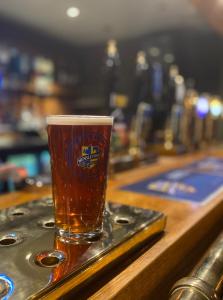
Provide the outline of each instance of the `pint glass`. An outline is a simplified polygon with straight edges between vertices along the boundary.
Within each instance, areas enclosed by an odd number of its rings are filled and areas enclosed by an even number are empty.
[[[47,116],[47,121],[48,141],[51,158],[52,182],[52,188],[55,211],[55,219],[56,227],[60,236],[77,241],[86,240],[99,236],[101,234],[105,199],[110,140],[111,130],[113,121],[112,117],[102,116],[86,116],[64,115]]]

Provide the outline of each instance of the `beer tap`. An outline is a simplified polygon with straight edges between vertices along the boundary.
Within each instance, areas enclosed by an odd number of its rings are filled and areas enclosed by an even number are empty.
[[[153,109],[151,105],[147,103],[143,102],[140,102],[138,106],[136,115],[135,120],[132,127],[130,138],[130,144],[131,142],[130,150],[130,154],[135,155],[137,159],[142,160],[144,160],[146,156],[147,148],[152,127],[152,121]]]
[[[181,122],[184,110],[183,103],[183,102],[185,95],[185,85],[183,76],[179,75],[176,75],[175,80],[175,103],[172,108],[171,113],[171,123],[170,125],[172,129],[173,135],[173,140],[175,144],[178,144],[182,143],[181,135],[182,133],[182,122]]]
[[[151,137],[153,110],[151,95],[151,69],[147,60],[146,54],[144,51],[140,51],[137,53],[136,60],[135,85],[134,100],[134,109],[136,112],[132,120],[131,128],[130,133],[130,146],[129,153],[135,157],[135,159],[139,161],[147,159],[147,156],[149,156],[149,153],[147,153],[147,147]]]
[[[186,147],[189,151],[194,149],[195,141],[195,132],[194,127],[195,129],[196,113],[196,105],[198,97],[198,96],[197,92],[193,89],[188,89],[184,100],[184,113],[182,117],[182,134],[181,136],[182,142]]]
[[[184,100],[186,92],[185,84],[184,79],[179,73],[178,67],[175,64],[170,67],[169,73],[170,81],[169,85],[171,85],[173,90],[172,97],[174,98],[169,100],[172,101],[172,106],[170,102],[171,109],[169,114],[171,114],[167,120],[167,125],[164,134],[164,148],[168,151],[173,150],[177,153],[180,152],[185,151],[183,141],[183,137],[185,134],[185,125],[183,121],[185,121],[184,116]]]
[[[195,147],[197,148],[201,148],[205,146],[205,124],[206,124],[209,111],[209,97],[207,94],[203,94],[198,97],[196,105],[196,115],[194,132],[195,136]]]
[[[219,141],[221,140],[222,130],[222,114],[223,110],[222,103],[220,97],[216,96],[214,96],[210,98],[210,111],[208,123],[209,127],[210,127],[209,132],[209,139],[215,141]]]

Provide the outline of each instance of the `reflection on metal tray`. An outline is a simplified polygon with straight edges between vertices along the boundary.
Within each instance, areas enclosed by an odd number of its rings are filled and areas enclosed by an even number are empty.
[[[164,215],[158,212],[122,205],[112,203],[108,203],[104,219],[104,226],[103,234],[100,240],[94,241],[84,244],[76,244],[64,243],[55,235],[53,213],[53,205],[51,197],[47,197],[26,204],[1,210],[0,213],[0,224],[1,228],[0,239],[0,299],[7,299],[11,298],[16,299],[33,299],[48,295],[59,290],[62,283],[64,292],[66,290],[64,287],[67,282],[76,278],[85,271],[86,273],[92,265],[96,271],[95,265],[100,262],[99,270],[103,265],[103,258],[106,258],[106,264],[109,264],[108,256],[111,257],[110,262],[112,262],[138,244],[143,242],[155,234],[163,231],[165,224],[165,219]],[[78,280],[79,283],[72,282],[72,288],[80,284],[81,280]],[[115,249],[121,248],[119,254],[115,253]],[[119,246],[124,242],[126,247]]]

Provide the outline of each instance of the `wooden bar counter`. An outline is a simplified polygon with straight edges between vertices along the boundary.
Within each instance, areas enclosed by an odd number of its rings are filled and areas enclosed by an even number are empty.
[[[105,274],[89,284],[77,294],[72,294],[72,291],[63,299],[95,299],[99,300],[118,299],[140,299],[163,300],[168,299],[168,292],[175,281],[189,273],[192,268],[201,257],[211,243],[222,229],[223,227],[222,217],[223,213],[223,193],[218,194],[213,200],[203,205],[175,201],[153,196],[144,195],[121,190],[118,188],[125,184],[129,184],[139,180],[171,169],[180,167],[193,161],[208,156],[220,156],[220,152],[210,151],[209,152],[168,158],[161,158],[155,163],[115,175],[114,179],[110,180],[107,193],[107,200],[114,202],[137,206],[143,208],[157,210],[163,212],[167,217],[167,224],[165,232],[157,241],[152,244],[147,245],[131,256],[122,261],[122,263],[112,269],[108,270]],[[41,196],[49,194],[51,188],[43,188],[35,190],[28,190],[0,196],[0,208],[3,208],[19,204],[36,199]],[[72,285],[70,285],[70,290],[72,290]]]

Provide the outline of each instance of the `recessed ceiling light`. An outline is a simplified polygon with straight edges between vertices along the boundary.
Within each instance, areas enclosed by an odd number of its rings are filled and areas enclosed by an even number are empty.
[[[80,10],[76,7],[69,7],[66,12],[66,13],[68,17],[73,18],[78,17],[80,14]]]

